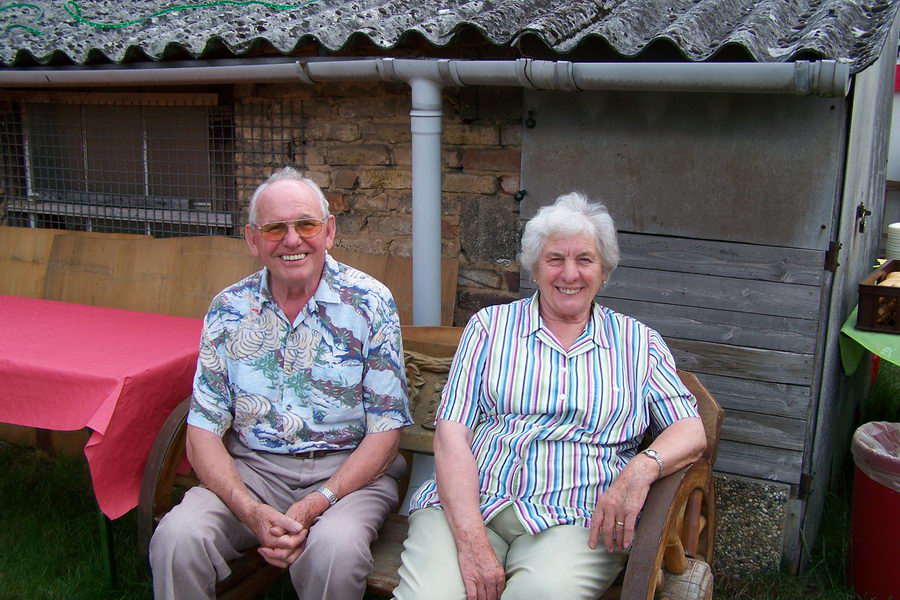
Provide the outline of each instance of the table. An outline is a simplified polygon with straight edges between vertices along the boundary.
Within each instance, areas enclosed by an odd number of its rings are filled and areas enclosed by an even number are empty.
[[[87,427],[93,430],[84,450],[89,465],[94,492],[101,511],[113,520],[137,506],[142,472],[154,438],[171,410],[190,393],[197,359],[202,320],[21,297],[0,295],[0,311],[3,321],[0,337],[0,422],[56,430],[75,430]]]
[[[841,328],[839,343],[842,364],[845,374],[849,376],[855,372],[865,352],[869,352],[896,365],[900,365],[900,335],[891,333],[883,333],[860,330],[855,327],[857,316],[858,307],[855,307]]]

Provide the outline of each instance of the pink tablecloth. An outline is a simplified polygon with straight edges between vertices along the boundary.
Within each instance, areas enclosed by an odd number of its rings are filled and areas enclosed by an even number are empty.
[[[196,364],[202,320],[11,296],[0,296],[0,422],[57,430],[75,430],[88,426],[93,432],[85,448],[96,497],[101,509],[109,518],[117,518],[136,506],[143,468],[154,438],[168,414],[189,393]]]

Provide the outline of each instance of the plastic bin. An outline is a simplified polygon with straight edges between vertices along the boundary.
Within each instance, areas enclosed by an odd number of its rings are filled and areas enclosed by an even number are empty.
[[[900,600],[900,423],[882,422],[870,422],[859,427],[854,434],[851,447],[855,465],[852,505],[850,549],[850,580],[858,597],[873,600]]]

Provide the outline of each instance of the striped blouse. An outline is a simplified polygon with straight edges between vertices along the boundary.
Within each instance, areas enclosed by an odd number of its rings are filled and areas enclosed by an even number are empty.
[[[677,376],[672,355],[659,334],[641,323],[595,303],[585,332],[565,351],[539,317],[537,294],[529,298],[483,309],[471,318],[465,329],[444,390],[436,418],[458,422],[474,430],[472,450],[476,460],[480,485],[480,509],[486,522],[511,503],[522,523],[533,535],[558,523],[587,526],[599,496],[634,455],[648,426],[655,434],[679,419],[698,416],[695,400]],[[441,503],[435,479],[424,482],[411,500],[411,511]]]

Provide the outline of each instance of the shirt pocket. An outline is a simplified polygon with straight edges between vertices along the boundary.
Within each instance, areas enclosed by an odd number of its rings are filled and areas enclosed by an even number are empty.
[[[363,403],[362,372],[362,364],[343,364],[340,368],[323,366],[316,366],[311,369],[310,389],[307,398],[307,403],[311,410],[313,419],[316,423],[338,425],[363,420],[365,415]]]

